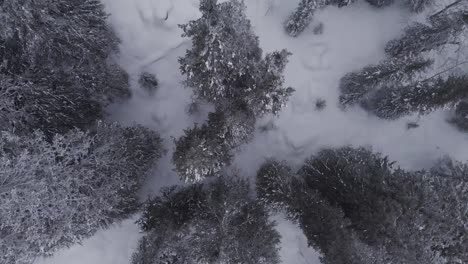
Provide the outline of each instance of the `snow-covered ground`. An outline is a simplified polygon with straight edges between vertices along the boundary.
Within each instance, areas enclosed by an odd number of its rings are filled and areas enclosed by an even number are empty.
[[[283,31],[282,23],[297,5],[298,0],[246,0],[249,16],[265,52],[286,48],[293,53],[286,71],[286,83],[297,90],[279,118],[266,118],[260,122],[266,124],[273,120],[275,129],[268,132],[257,132],[254,141],[244,147],[236,157],[236,166],[248,176],[253,176],[260,163],[268,157],[274,157],[298,164],[315,151],[325,146],[368,145],[387,155],[403,167],[411,169],[424,168],[440,156],[448,154],[459,160],[468,160],[468,144],[467,135],[458,132],[444,121],[444,113],[439,111],[425,117],[410,116],[397,121],[380,120],[357,108],[343,112],[338,106],[338,82],[344,74],[380,60],[384,57],[383,48],[387,41],[399,35],[408,21],[409,14],[395,6],[377,10],[362,2],[342,9],[330,7],[318,13],[316,21],[324,22],[324,31],[323,35],[314,35],[310,29],[298,38],[289,38]],[[183,87],[177,59],[190,46],[190,42],[180,36],[182,31],[176,26],[199,16],[197,0],[103,0],[111,16],[110,21],[122,40],[120,61],[131,75],[134,95],[130,102],[110,108],[111,118],[130,124],[135,123],[146,125],[159,131],[165,139],[169,152],[149,179],[141,197],[158,191],[160,187],[178,183],[178,178],[172,170],[170,156],[173,148],[172,137],[177,138],[194,122],[202,122],[207,115],[190,116],[185,113],[192,93]],[[36,260],[35,264],[127,264],[140,235],[132,219],[108,229],[100,232],[80,245],[58,252],[53,258]],[[278,229],[283,236],[281,254],[285,264],[319,264],[317,253],[307,247],[306,239],[297,227],[277,215]],[[155,73],[161,83],[155,95],[147,94],[136,85],[136,79],[141,71]],[[327,107],[321,111],[316,111],[315,102],[318,98],[326,99]],[[420,128],[407,130],[406,123],[418,121]]]

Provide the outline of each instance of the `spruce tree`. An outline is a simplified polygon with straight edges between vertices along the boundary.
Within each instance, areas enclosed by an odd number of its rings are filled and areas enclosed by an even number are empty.
[[[419,57],[407,56],[409,57],[397,58],[393,58],[383,61],[376,65],[365,66],[362,70],[346,74],[341,80],[339,86],[341,94],[340,97],[340,102],[344,107],[356,104],[362,104],[372,96],[375,91],[389,87],[398,85],[401,83],[406,83],[414,81],[421,73],[430,68],[433,63],[433,61]]]
[[[466,194],[468,190],[467,165],[446,158],[437,163],[432,169],[425,171],[405,171],[395,167],[387,158],[363,148],[343,148],[324,150],[311,157],[297,173],[292,173],[285,163],[267,162],[259,171],[257,177],[257,188],[260,200],[275,209],[286,210],[291,219],[298,222],[312,245],[320,250],[324,256],[324,264],[328,259],[333,263],[461,263],[468,261],[464,249],[467,245],[468,229],[466,225],[468,204]]]
[[[309,25],[312,22],[315,11],[323,8],[329,5],[332,5],[340,7],[345,6],[355,1],[353,0],[301,0],[301,1],[295,11],[286,21],[284,24],[285,30],[290,36],[295,37],[299,36]]]
[[[0,22],[3,26],[0,30],[0,78],[3,80],[0,87],[1,94],[14,100],[14,108],[3,111],[4,116],[13,113],[27,116],[16,124],[25,126],[7,128],[17,133],[25,129],[30,132],[38,127],[48,134],[64,133],[75,127],[85,128],[102,116],[102,108],[114,100],[128,96],[128,77],[112,59],[112,54],[117,52],[118,40],[111,28],[106,23],[107,16],[101,3],[96,0],[81,0],[61,1],[41,0],[37,1],[27,0],[5,0],[0,3]],[[39,117],[43,119],[35,121]]]
[[[279,263],[279,235],[274,229],[274,223],[268,217],[268,213],[252,196],[247,180],[233,176],[223,176],[213,180],[184,187],[171,187],[164,190],[162,195],[148,201],[142,217],[139,223],[146,235],[141,239],[138,248],[133,257],[132,263],[136,264],[191,263],[213,263],[272,264]]]
[[[408,114],[417,113],[421,115],[427,114],[437,109],[444,108],[454,108],[467,97],[467,74],[462,67],[464,54],[458,54],[457,50],[463,48],[463,34],[466,30],[468,21],[466,7],[460,4],[436,13],[428,18],[428,23],[415,23],[408,27],[400,38],[390,41],[385,48],[388,58],[375,65],[368,66],[359,71],[347,74],[341,81],[340,86],[341,93],[340,100],[343,106],[358,104],[370,112],[381,118],[388,119],[396,119]],[[445,57],[434,57],[434,53],[447,52],[457,57],[455,62],[443,61]]]
[[[135,213],[139,206],[137,193],[144,180],[145,175],[163,153],[160,137],[153,132],[141,127],[124,128],[117,125],[100,123],[92,132],[86,133],[76,129],[64,135],[56,135],[50,143],[40,131],[30,136],[17,136],[4,131],[0,138],[0,195],[2,202],[0,206],[0,262],[16,264],[30,263],[35,258],[41,256],[49,256],[59,249],[73,245],[95,234],[97,230],[107,227],[116,221],[124,219]]]
[[[371,247],[362,242],[351,228],[352,226],[350,220],[346,218],[342,210],[338,207],[331,204],[316,190],[311,188],[300,178],[296,176],[285,162],[281,162],[270,160],[265,163],[260,169],[257,174],[257,193],[260,200],[269,208],[275,211],[281,211],[285,212],[289,219],[299,225],[307,238],[309,245],[321,253],[321,262],[325,264],[374,263],[383,263],[386,258],[385,252],[376,248]]]
[[[181,70],[187,78],[185,84],[194,90],[195,95],[199,98],[212,103],[221,110],[236,108],[240,105],[246,105],[256,116],[268,113],[277,114],[292,91],[292,88],[283,87],[284,79],[282,75],[287,62],[288,52],[284,50],[268,54],[262,59],[262,51],[259,46],[258,37],[253,33],[250,22],[245,15],[245,4],[241,1],[233,0],[218,4],[217,1],[207,0],[202,0],[200,6],[202,17],[181,26],[184,32],[183,36],[192,38],[193,47],[187,51],[185,56],[180,58]]]
[[[284,87],[284,80],[283,73],[290,53],[284,50],[267,54],[263,57],[257,36],[253,33],[250,23],[245,14],[245,6],[242,1],[234,0],[221,3],[211,0],[202,0],[199,7],[203,17],[181,26],[184,32],[184,36],[192,38],[193,47],[187,51],[185,56],[180,58],[181,70],[186,76],[185,86],[193,89],[197,100],[203,100],[214,104],[215,112],[209,115],[207,124],[186,130],[185,135],[176,141],[176,150],[173,157],[173,161],[181,178],[187,181],[199,181],[207,177],[217,175],[224,168],[230,164],[234,151],[242,144],[247,142],[252,136],[257,118],[270,114],[277,115],[293,91],[291,87]]]

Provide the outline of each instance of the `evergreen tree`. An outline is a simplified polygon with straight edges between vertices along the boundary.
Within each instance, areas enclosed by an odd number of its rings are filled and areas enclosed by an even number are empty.
[[[238,115],[243,112],[226,113],[219,111],[209,114],[208,122],[201,126],[195,125],[195,127],[185,131],[185,135],[181,137],[175,142],[176,148],[173,157],[173,162],[179,175],[184,181],[193,182],[200,181],[207,177],[216,176],[225,168],[230,165],[232,157],[231,150],[235,149],[250,139],[254,129],[255,121],[251,116]]]
[[[30,136],[17,136],[4,131],[0,138],[0,196],[2,201],[0,205],[0,262],[16,264],[30,263],[35,258],[41,256],[49,256],[59,249],[79,242],[93,235],[99,229],[130,216],[138,209],[137,191],[143,182],[143,176],[163,153],[160,138],[154,133],[141,127],[124,128],[117,125],[100,123],[92,132],[86,133],[75,129],[64,135],[57,135],[49,143],[41,132],[37,132]]]
[[[204,100],[214,104],[216,111],[210,114],[206,124],[185,131],[185,135],[176,141],[176,150],[173,157],[173,161],[180,176],[187,181],[200,181],[206,177],[216,175],[225,167],[230,164],[234,150],[251,138],[254,130],[256,119],[267,114],[278,114],[293,91],[291,87],[283,88],[284,80],[283,73],[290,53],[285,50],[269,53],[263,58],[258,39],[253,33],[250,23],[245,14],[245,6],[242,1],[234,0],[221,3],[211,0],[201,0],[200,7],[202,17],[181,26],[184,31],[184,36],[192,38],[193,46],[180,61],[182,73],[186,75],[186,85],[193,89],[198,100]]]
[[[329,5],[334,5],[340,7],[345,6],[355,1],[353,0],[301,0],[298,7],[295,11],[286,21],[284,25],[286,31],[290,36],[295,37],[299,36],[309,25],[312,22],[315,11],[319,9],[323,8]]]
[[[284,24],[285,30],[289,35],[293,37],[297,37],[304,32],[313,20],[314,15],[316,11],[324,8],[328,6],[334,6],[341,7],[349,5],[355,2],[355,0],[301,0],[297,8],[285,22]],[[413,12],[420,12],[426,7],[433,3],[434,0],[403,0],[404,4]],[[370,4],[377,7],[385,7],[393,4],[396,0],[365,0]]]
[[[366,244],[378,247],[382,247],[394,258],[398,257],[400,263],[463,263],[466,259],[462,248],[466,242],[468,230],[463,223],[466,219],[466,202],[463,193],[467,191],[466,165],[455,163],[447,159],[429,171],[406,172],[400,169],[394,169],[388,159],[364,149],[355,149],[345,148],[336,150],[325,150],[308,160],[299,173],[309,187],[315,189],[333,205],[340,207],[343,211],[346,218],[350,219],[353,229]]]
[[[270,161],[260,169],[257,177],[257,188],[260,200],[276,209],[286,209],[290,218],[298,222],[312,245],[320,249],[324,256],[324,263],[350,263],[465,263],[468,232],[466,225],[468,204],[466,194],[468,190],[467,165],[452,161],[448,158],[442,160],[431,169],[427,171],[408,172],[397,168],[386,158],[365,149],[342,148],[335,150],[324,150],[311,157],[295,175],[285,164]]]
[[[5,0],[0,3],[0,22],[3,26],[0,30],[0,77],[2,81],[0,88],[1,94],[14,99],[14,108],[5,111],[17,113],[19,108],[26,106],[25,120],[20,121],[25,123],[25,128],[15,127],[8,129],[18,132],[24,129],[33,130],[40,127],[31,120],[39,116],[43,119],[38,121],[45,133],[52,135],[56,133],[64,133],[74,127],[85,128],[101,116],[101,108],[114,100],[128,95],[128,86],[127,75],[113,61],[110,55],[117,51],[118,41],[114,33],[106,24],[107,17],[100,2],[96,0],[79,0],[63,1],[41,0]]]
[[[358,104],[362,104],[371,97],[373,93],[378,90],[393,86],[396,86],[401,83],[406,83],[414,81],[420,73],[428,69],[433,63],[432,61],[425,58],[408,56],[409,57],[397,58],[393,58],[383,61],[376,65],[365,66],[361,71],[349,73],[341,79],[339,88],[341,93],[340,98],[340,103],[344,106]]]
[[[395,119],[413,113],[418,113],[422,115],[429,113],[439,108],[448,107],[452,107],[468,97],[468,74],[460,77],[451,76],[446,79],[440,78],[430,79],[416,82],[406,86],[384,87],[378,90],[365,101],[361,103],[363,107],[377,116],[386,119]]]
[[[321,262],[325,264],[349,264],[354,263],[358,264],[367,263],[385,263],[385,252],[368,246],[359,240],[359,239],[351,228],[351,223],[349,219],[345,218],[343,211],[338,207],[331,204],[316,190],[308,187],[304,181],[294,175],[291,170],[284,162],[268,161],[259,170],[257,176],[257,193],[260,201],[275,211],[285,211],[289,219],[299,224],[308,240],[309,245],[322,253]]]
[[[142,218],[139,223],[146,235],[141,239],[137,251],[134,255],[132,263],[137,264],[152,263],[156,264],[197,263],[213,263],[272,264],[279,263],[278,248],[280,236],[274,229],[274,222],[268,219],[268,215],[264,208],[252,197],[248,182],[240,178],[228,176],[224,176],[202,184],[196,184],[184,187],[172,187],[164,190],[162,196],[154,198],[148,202]]]
[[[214,104],[218,108],[223,111],[233,107],[238,109],[238,104],[248,106],[256,116],[268,113],[277,114],[287,98],[292,92],[292,88],[283,87],[284,79],[282,75],[289,55],[288,51],[273,52],[262,59],[262,51],[259,45],[258,38],[253,33],[250,22],[245,15],[245,4],[241,1],[233,0],[218,4],[217,1],[207,0],[202,0],[200,8],[203,17],[181,26],[184,31],[184,36],[192,38],[193,48],[187,51],[185,57],[180,58],[181,72],[187,76],[186,85],[194,90],[196,96]]]
[[[454,107],[467,98],[467,73],[460,67],[463,54],[454,54],[459,59],[442,70],[438,70],[436,65],[445,65],[441,58],[434,58],[434,52],[457,52],[452,46],[462,47],[463,43],[463,34],[466,30],[468,18],[466,9],[461,4],[459,8],[445,9],[429,17],[427,24],[421,23],[415,23],[406,29],[402,37],[389,42],[385,49],[389,58],[376,65],[368,66],[357,72],[348,74],[341,80],[340,87],[341,93],[340,100],[343,106],[358,104],[370,112],[381,118],[390,119],[396,119],[412,113],[425,114],[440,108]]]
[[[463,36],[462,32],[466,29],[466,25],[468,22],[468,15],[467,10],[462,10],[439,15],[433,17],[429,17],[427,23],[419,23],[417,22],[406,28],[402,37],[391,41],[387,44],[385,50],[388,55],[394,57],[403,57],[413,55],[418,55],[424,52],[430,51],[435,49],[442,48],[447,45],[462,45]]]

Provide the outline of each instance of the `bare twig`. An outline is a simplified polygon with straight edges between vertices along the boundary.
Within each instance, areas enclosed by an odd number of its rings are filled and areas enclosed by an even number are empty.
[[[447,10],[456,5],[462,2],[464,0],[458,0],[448,5],[443,9],[434,14],[429,17],[431,19],[443,13]]]

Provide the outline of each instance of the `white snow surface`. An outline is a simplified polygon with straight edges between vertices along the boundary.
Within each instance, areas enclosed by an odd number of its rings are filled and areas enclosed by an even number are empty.
[[[275,129],[268,132],[257,132],[254,141],[243,147],[236,157],[235,166],[248,177],[253,177],[258,167],[266,158],[273,157],[286,160],[298,165],[307,157],[324,147],[337,147],[347,145],[368,146],[387,155],[405,169],[418,169],[428,167],[435,160],[444,155],[450,155],[456,159],[464,161],[468,159],[468,136],[459,132],[445,122],[445,112],[438,111],[424,117],[409,116],[396,121],[387,121],[376,118],[357,108],[342,111],[338,105],[338,82],[344,74],[385,58],[383,49],[386,42],[398,36],[409,22],[409,13],[396,7],[376,9],[362,2],[341,9],[329,7],[317,13],[316,20],[324,23],[324,34],[315,36],[310,29],[297,38],[291,38],[284,33],[282,23],[297,5],[298,0],[245,0],[248,7],[248,15],[265,52],[286,48],[293,53],[285,73],[287,85],[294,87],[296,91],[279,118],[268,117],[261,120],[259,125],[274,121]],[[158,193],[161,187],[180,183],[170,163],[170,158],[173,147],[173,139],[182,135],[183,129],[192,126],[194,122],[203,122],[210,107],[206,105],[204,113],[196,116],[189,116],[186,111],[192,91],[183,87],[177,59],[190,47],[190,41],[181,37],[181,31],[177,25],[199,17],[198,0],[102,0],[111,16],[109,20],[122,40],[120,62],[130,75],[134,95],[130,101],[110,107],[111,119],[128,124],[142,124],[158,131],[164,138],[169,152],[150,176],[142,194],[142,198]],[[81,244],[58,252],[51,258],[35,260],[35,264],[127,264],[141,234],[135,224],[136,217],[99,232]],[[280,215],[275,217],[282,240],[281,256],[284,264],[319,264],[318,253],[307,247],[307,240],[299,229]],[[139,88],[136,81],[142,70],[155,73],[161,85],[153,96]],[[327,106],[322,112],[315,109],[315,101],[319,98],[325,99]],[[407,130],[406,123],[416,121],[420,124],[419,128]]]

